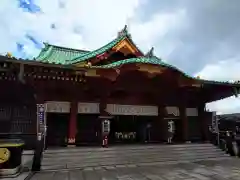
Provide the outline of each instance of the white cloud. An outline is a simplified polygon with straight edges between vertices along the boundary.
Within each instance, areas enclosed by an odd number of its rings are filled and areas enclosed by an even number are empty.
[[[111,40],[130,18],[134,18],[136,8],[138,8],[141,4],[139,0],[126,1],[128,0],[118,1],[107,0],[99,1],[96,0],[92,1],[88,1],[70,0],[66,1],[65,8],[59,8],[58,4],[58,0],[40,0],[36,2],[42,8],[42,13],[32,14],[24,12],[17,7],[17,1],[2,0],[0,8],[0,21],[1,23],[0,34],[2,42],[0,46],[0,53],[5,53],[9,51],[14,51],[15,47],[15,42],[23,42],[25,33],[29,33],[33,34],[35,38],[52,43],[77,48],[87,48],[94,49]],[[84,34],[77,34],[73,32],[74,26],[79,26],[83,28]],[[56,24],[56,30],[51,29],[51,24]],[[28,51],[29,54],[32,54],[32,51]]]
[[[239,69],[240,65],[240,56],[230,59],[224,60],[220,60],[219,62],[212,64],[207,64],[199,73],[195,73],[198,75],[202,78],[204,79],[217,80],[223,81],[234,80],[232,81],[240,80],[240,73]]]
[[[239,113],[240,109],[240,97],[237,97],[233,96],[229,98],[228,98],[218,101],[211,103],[210,102],[207,106],[207,110],[208,109],[212,111],[216,111],[218,115],[219,114],[224,114]]]
[[[64,8],[59,8],[59,0],[40,0],[36,1],[37,5],[41,7],[42,12],[35,14],[26,13],[17,7],[17,2],[12,3],[8,0],[1,0],[0,16],[0,22],[4,23],[5,27],[0,27],[0,36],[2,36],[3,42],[0,46],[0,53],[5,53],[9,51],[13,52],[15,48],[15,42],[20,42],[26,44],[24,37],[25,33],[29,33],[39,40],[51,43],[74,48],[93,49],[103,45],[116,37],[118,31],[122,29],[126,23],[128,24],[131,32],[139,47],[147,50],[156,43],[155,41],[166,33],[170,29],[175,28],[179,25],[184,14],[183,10],[172,14],[156,14],[146,22],[142,23],[138,18],[137,10],[145,4],[148,0],[123,0],[121,1],[105,0],[100,1],[96,0],[87,1],[83,0],[70,0],[64,1]],[[33,50],[34,43],[28,43],[26,50],[27,54],[36,56],[36,51]],[[73,33],[77,26],[80,33]],[[56,29],[51,29],[51,24],[55,24]]]
[[[166,56],[171,53],[174,48],[177,45],[174,43],[168,43],[171,44],[169,47],[168,44],[163,41],[164,37],[168,34],[168,32],[173,30],[176,31],[181,28],[185,27],[186,13],[183,9],[179,9],[174,12],[170,13],[160,14],[156,14],[152,16],[151,21],[150,21],[143,23],[139,23],[133,22],[130,28],[131,28],[131,32],[133,33],[133,39],[145,50],[150,50],[153,46],[157,47],[157,52],[161,57],[163,54]]]
[[[212,80],[226,81],[231,80],[233,81],[240,80],[240,63],[239,61],[240,57],[235,57],[235,58],[219,61],[218,63],[206,65],[199,73],[196,73],[197,76],[198,74],[201,78],[205,79]],[[236,113],[240,112],[240,97],[237,97],[237,99],[235,96],[228,98],[214,102],[207,104],[207,108],[213,111],[217,111],[218,114],[235,113]]]

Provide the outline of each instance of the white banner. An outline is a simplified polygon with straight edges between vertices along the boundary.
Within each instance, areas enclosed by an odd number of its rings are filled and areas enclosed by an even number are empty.
[[[196,108],[186,108],[186,115],[189,116],[198,116],[198,109]]]
[[[44,133],[44,129],[46,124],[45,119],[46,121],[45,110],[45,105],[43,104],[37,104],[37,133]]]
[[[53,113],[70,113],[70,102],[62,102],[54,101],[50,101],[45,103],[46,108],[46,112]]]
[[[156,106],[148,106],[130,105],[122,105],[112,104],[108,104],[107,107],[107,112],[113,115],[131,115],[148,116],[158,116],[158,107]]]
[[[171,115],[178,116],[180,115],[179,108],[178,107],[170,106],[171,107],[166,107],[167,114]]]
[[[78,113],[81,114],[99,114],[100,112],[99,107],[99,103],[78,103]]]

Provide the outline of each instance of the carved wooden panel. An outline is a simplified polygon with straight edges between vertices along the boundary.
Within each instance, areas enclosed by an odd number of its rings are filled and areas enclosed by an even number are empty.
[[[0,107],[0,121],[9,121],[11,118],[11,107],[1,106]]]
[[[10,132],[13,133],[24,133],[22,134],[35,133],[36,131],[36,112],[34,107],[28,106],[14,106],[16,107],[12,107],[11,121],[11,125]]]

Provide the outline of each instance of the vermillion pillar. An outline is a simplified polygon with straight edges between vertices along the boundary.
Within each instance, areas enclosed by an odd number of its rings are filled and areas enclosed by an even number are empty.
[[[188,142],[189,140],[188,124],[188,121],[186,111],[186,107],[183,105],[182,104],[179,108],[180,112],[180,116],[182,128],[182,139],[184,142]]]
[[[158,108],[158,115],[157,119],[158,117],[157,123],[158,121],[158,126],[160,129],[161,130],[157,132],[159,132],[158,135],[159,136],[158,139],[160,142],[164,142],[167,138],[167,121],[164,121],[164,117],[166,116],[165,107],[163,105],[159,105]]]
[[[70,112],[70,117],[69,126],[68,141],[68,146],[74,146],[75,144],[75,139],[77,131],[77,119],[78,107],[78,103],[74,101],[72,103],[71,101]]]

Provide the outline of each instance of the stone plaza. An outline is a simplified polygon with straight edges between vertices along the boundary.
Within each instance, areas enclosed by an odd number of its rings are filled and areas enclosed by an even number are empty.
[[[78,169],[69,169],[58,171],[45,171],[37,173],[32,176],[31,180],[95,180],[240,180],[240,160],[233,158],[228,160],[206,160],[195,162],[191,162],[172,164],[167,164],[155,162],[149,163],[145,163],[134,165],[121,165],[98,167],[89,167]]]

